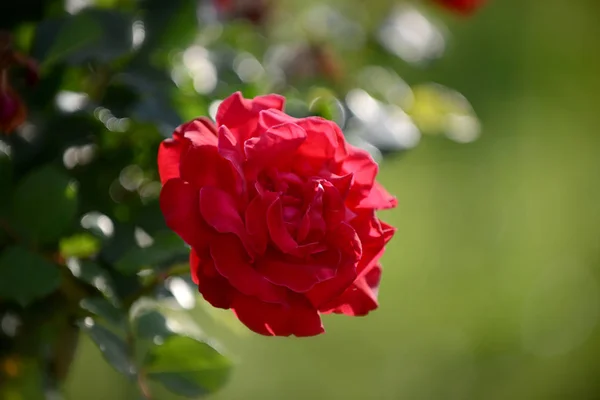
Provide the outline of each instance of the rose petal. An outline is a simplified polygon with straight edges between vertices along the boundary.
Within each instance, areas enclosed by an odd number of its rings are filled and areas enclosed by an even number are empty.
[[[185,138],[191,141],[196,146],[204,145],[217,146],[217,131],[215,125],[207,117],[200,117],[181,125],[174,131],[173,136],[176,139],[181,139]]]
[[[317,311],[300,296],[291,297],[291,299],[288,303],[282,304],[264,303],[255,298],[238,294],[234,299],[232,306],[234,312],[240,321],[253,331],[259,334],[267,336],[288,336],[293,335],[299,337],[315,336],[324,332],[324,330],[321,320]]]
[[[287,301],[287,290],[270,282],[252,267],[245,251],[238,239],[232,235],[218,235],[211,242],[210,249],[210,253],[217,271],[228,280],[230,284],[242,293],[249,296],[253,296],[265,302],[275,303],[279,303]]]
[[[328,249],[328,250],[314,255],[311,257],[303,260],[272,251],[268,252],[255,261],[256,270],[261,274],[269,281],[277,285],[284,286],[297,293],[303,293],[309,291],[317,284],[332,278],[336,275],[337,269],[340,263],[340,252],[335,249]]]
[[[296,124],[305,130],[307,134],[307,138],[303,144],[299,148],[296,157],[294,161],[295,169],[303,175],[319,174],[323,169],[333,171],[339,169],[338,165],[346,151],[343,135],[339,127],[334,123],[319,117],[310,117],[296,120]]]
[[[241,150],[241,145],[238,143],[236,138],[226,126],[222,126],[219,128],[218,145],[218,150],[220,155],[225,159],[230,161],[233,167],[241,178],[244,176],[242,165],[245,160],[245,156]]]
[[[259,195],[250,202],[246,211],[245,215],[246,229],[252,240],[255,248],[258,254],[262,254],[266,251],[269,235],[266,216],[268,204],[266,200]]]
[[[323,198],[323,214],[324,220],[329,230],[334,229],[339,224],[345,220],[346,216],[346,207],[342,196],[336,187],[329,182],[325,181],[322,184],[324,189]]]
[[[199,202],[200,212],[205,221],[218,232],[223,233],[232,233],[239,237],[243,244],[249,256],[253,257],[255,252],[250,239],[247,233],[242,219],[237,210],[236,200],[231,195],[224,191],[214,187],[206,187],[200,189]]]
[[[233,195],[240,195],[242,191],[242,185],[241,176],[234,169],[230,161],[223,158],[219,153],[217,147],[213,146],[197,146],[189,145],[187,151],[184,151],[181,161],[180,173],[182,179],[190,183],[199,189],[205,187],[214,187],[222,189]]]
[[[163,184],[168,180],[172,178],[178,178],[180,175],[180,165],[182,153],[187,150],[189,144],[198,145],[216,145],[216,129],[211,121],[204,117],[201,117],[181,125],[174,131],[172,139],[168,139],[162,142],[159,148],[158,157],[158,166],[160,178]]]
[[[329,303],[321,307],[319,311],[323,313],[334,313],[343,314],[351,316],[363,316],[374,310],[378,307],[378,289],[381,276],[381,267],[376,263],[372,263],[356,280],[349,289],[337,298]]]
[[[240,92],[236,92],[224,100],[219,106],[216,117],[216,121],[218,126],[224,125],[228,127],[236,138],[239,145],[243,143],[249,138],[253,136],[256,130],[260,111],[270,109],[274,109],[283,110],[285,100],[282,96],[271,94],[273,95],[260,96],[251,100],[243,98]]]
[[[227,280],[216,272],[213,262],[209,257],[203,261],[193,249],[190,254],[190,264],[192,272],[192,279],[198,286],[199,291],[203,296],[205,300],[215,307],[225,309],[229,309],[235,292]]]
[[[367,208],[379,210],[395,208],[399,204],[396,198],[387,192],[385,188],[377,182],[374,182],[373,186],[367,197],[360,201],[356,208]]]
[[[320,308],[323,304],[338,296],[346,290],[355,280],[357,276],[357,266],[362,254],[362,247],[358,236],[352,227],[344,223],[340,223],[333,231],[329,232],[328,237],[331,245],[341,250],[341,255],[335,275],[332,279],[326,280],[314,286],[306,295],[309,300],[316,308]]]
[[[164,216],[167,226],[180,236],[187,244],[199,250],[207,246],[210,235],[210,230],[202,218],[200,212],[198,204],[199,198],[198,190],[191,185],[177,178],[174,178],[167,181],[163,187],[160,196],[160,206]]]
[[[295,123],[298,119],[292,117],[277,109],[267,109],[269,110],[264,110],[259,113],[258,124],[259,131],[263,132],[275,126],[280,125],[287,123]]]
[[[158,167],[160,179],[163,184],[170,179],[180,177],[180,162],[182,150],[185,146],[182,140],[168,139],[162,142],[159,148],[158,155]]]
[[[292,123],[285,123],[273,127],[256,137],[250,139],[245,142],[244,149],[248,162],[258,166],[267,165],[276,166],[283,160],[289,160],[306,139],[306,132],[296,124]]]
[[[283,210],[281,200],[278,196],[267,209],[267,224],[271,240],[283,253],[294,253],[298,246],[298,245],[287,229],[283,217]]]
[[[375,181],[375,177],[378,172],[378,165],[367,152],[361,149],[348,145],[349,154],[344,163],[342,169],[342,173],[354,173],[354,178],[353,183],[347,200],[352,204],[358,204],[369,195]]]

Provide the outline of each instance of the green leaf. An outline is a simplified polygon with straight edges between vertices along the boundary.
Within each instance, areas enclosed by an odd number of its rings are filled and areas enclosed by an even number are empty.
[[[80,64],[89,60],[95,60],[106,63],[130,53],[133,47],[132,34],[133,16],[110,10],[94,9],[90,8],[71,16],[43,21],[37,26],[32,52],[35,58],[43,61],[45,65],[66,61],[72,64]]]
[[[80,307],[102,318],[107,322],[111,324],[118,329],[125,330],[126,326],[126,315],[124,311],[116,307],[104,298],[98,297],[84,298],[80,303]]]
[[[186,336],[171,336],[164,343],[151,349],[144,363],[144,371],[149,378],[160,382],[170,390],[177,394],[189,397],[196,397],[212,393],[224,386],[229,377],[231,369],[231,362],[208,344]]]
[[[76,258],[71,258],[67,260],[67,266],[73,275],[78,279],[94,287],[114,304],[118,303],[114,283],[109,273],[96,263],[89,261],[82,261]]]
[[[151,246],[143,248],[135,247],[126,252],[116,263],[115,267],[124,274],[135,274],[143,268],[159,265],[181,257],[185,257],[189,254],[189,250],[185,244],[178,236],[171,232],[161,232],[153,238],[154,242]]]
[[[10,206],[10,195],[3,195],[12,193],[12,165],[10,159],[2,150],[2,142],[0,142],[0,193],[4,194],[0,196],[0,219],[5,222]],[[7,227],[3,226],[5,224],[0,224],[0,243],[3,243],[8,237]]]
[[[16,246],[5,249],[0,256],[0,298],[4,298],[14,300],[25,306],[34,300],[45,296],[57,289],[60,285],[61,279],[59,270],[55,265],[36,254],[31,252],[25,248]]]
[[[15,230],[35,243],[47,243],[55,241],[71,224],[76,214],[78,205],[76,184],[66,176],[52,167],[43,167],[28,175],[15,190],[12,205],[11,222]]]
[[[80,13],[72,17],[66,18],[58,29],[58,32],[49,50],[45,60],[45,64],[51,64],[55,62],[63,60],[72,54],[83,49],[99,39],[102,35],[102,29],[98,22],[91,17],[88,13]]]
[[[100,249],[100,240],[96,237],[90,234],[84,233],[61,239],[59,244],[60,254],[65,258],[72,257],[83,258],[87,258],[97,253]]]
[[[157,340],[163,340],[168,337],[175,335],[181,335],[195,337],[201,337],[203,333],[194,320],[187,312],[170,308],[165,306],[158,302],[146,298],[142,298],[135,303],[131,308],[130,313],[130,318],[131,324],[137,336],[143,339]]]
[[[103,326],[98,324],[94,319],[88,317],[78,323],[78,325],[92,340],[98,347],[106,361],[119,372],[125,375],[131,379],[133,379],[137,372],[135,367],[130,360],[129,351],[128,347],[124,340],[108,329]]]

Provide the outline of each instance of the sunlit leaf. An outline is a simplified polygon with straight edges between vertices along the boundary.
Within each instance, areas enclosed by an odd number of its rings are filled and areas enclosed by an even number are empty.
[[[108,299],[112,303],[118,303],[118,299],[116,297],[116,291],[114,287],[114,283],[109,273],[99,265],[91,261],[85,260],[83,261],[76,258],[71,258],[67,260],[67,266],[73,275],[80,280],[94,287]]]
[[[115,327],[125,329],[126,325],[126,315],[124,311],[116,307],[107,300],[100,297],[85,298],[80,302],[80,306],[84,309],[97,316],[102,318],[107,322],[111,324]]]
[[[92,317],[87,317],[78,323],[79,327],[88,335],[100,350],[103,356],[108,363],[119,372],[132,379],[136,373],[136,369],[131,361],[129,349],[125,341],[105,327],[98,324]]]
[[[116,262],[116,268],[124,274],[132,274],[137,272],[144,267],[149,267],[158,265],[178,258],[185,257],[190,253],[182,240],[174,234],[167,231],[153,237],[154,243],[146,248],[134,247],[127,252]]]
[[[87,258],[97,253],[100,249],[100,240],[93,235],[84,233],[61,239],[59,246],[61,255],[66,258],[70,257]]]
[[[170,390],[177,394],[189,397],[196,397],[212,393],[219,389],[227,382],[231,368],[231,362],[216,350],[208,344],[189,337],[181,336],[172,336],[161,345],[154,347],[149,353],[144,365],[144,371],[150,379],[159,381]]]

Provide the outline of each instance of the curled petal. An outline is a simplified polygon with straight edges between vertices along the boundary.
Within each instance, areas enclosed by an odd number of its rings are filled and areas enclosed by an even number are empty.
[[[224,159],[219,153],[217,147],[201,145],[203,146],[188,146],[187,150],[183,153],[181,160],[180,169],[181,178],[199,189],[205,187],[212,187],[219,188],[231,194],[236,196],[240,195],[243,189],[241,177],[229,160]]]
[[[199,250],[207,246],[210,236],[210,230],[202,218],[198,204],[199,198],[198,190],[191,185],[177,178],[167,181],[162,190],[160,196],[160,206],[164,216],[167,226],[180,236],[189,245]]]
[[[215,125],[207,117],[200,117],[183,124],[176,128],[173,134],[174,139],[180,139],[185,138],[187,139],[197,146],[204,145],[217,146],[217,131]]]
[[[240,177],[244,176],[242,165],[245,160],[245,156],[241,149],[241,145],[239,145],[236,138],[226,126],[222,126],[219,128],[218,143],[218,152],[224,159],[229,160],[233,167]]]
[[[248,162],[258,166],[267,165],[277,165],[283,160],[289,160],[306,139],[306,132],[296,124],[292,123],[286,123],[269,128],[263,133],[246,141],[244,147]]]
[[[321,282],[313,287],[306,295],[310,301],[315,307],[319,308],[329,300],[338,296],[346,290],[355,280],[357,276],[357,265],[362,255],[362,247],[358,236],[352,227],[344,223],[340,223],[335,230],[330,232],[329,237],[330,243],[340,249],[340,259],[334,278]]]
[[[367,196],[357,205],[357,208],[363,208],[379,210],[395,208],[399,204],[396,198],[387,192],[385,188],[377,182],[374,182],[373,186],[371,190]]]
[[[277,286],[270,282],[252,267],[250,263],[247,255],[238,239],[231,235],[219,235],[212,240],[210,247],[210,253],[216,269],[222,276],[228,280],[231,285],[245,295],[255,297],[265,302],[274,303],[281,303],[287,301],[287,292],[285,288]]]
[[[237,210],[235,199],[225,191],[212,187],[204,187],[200,190],[199,201],[199,208],[202,216],[207,223],[218,232],[223,233],[233,233],[241,240],[249,256],[254,256],[254,249],[251,241],[246,231],[243,220]]]
[[[298,245],[286,227],[283,217],[283,210],[281,200],[278,196],[273,203],[267,208],[267,224],[272,242],[284,253],[294,253],[298,246]]]
[[[262,196],[258,195],[250,202],[246,211],[245,215],[246,229],[252,240],[257,253],[262,254],[266,251],[269,238],[269,232],[266,218],[268,203]]]
[[[180,166],[182,153],[185,152],[190,144],[198,146],[206,145],[213,146],[216,142],[216,130],[211,121],[204,117],[202,117],[179,126],[173,133],[173,138],[163,141],[159,147],[158,158],[158,166],[161,182],[164,184],[168,179],[180,177]]]
[[[353,204],[357,204],[369,195],[374,184],[376,176],[378,172],[378,165],[367,152],[361,149],[348,145],[349,154],[344,163],[342,169],[342,173],[353,173],[354,177],[353,184],[350,190],[349,201]]]
[[[297,293],[303,293],[308,291],[319,283],[331,279],[336,276],[341,257],[340,252],[336,250],[327,250],[304,260],[274,252],[268,252],[263,256],[255,261],[255,265],[258,272],[271,282],[277,285],[284,286]]]
[[[205,300],[215,307],[225,309],[229,309],[231,306],[232,298],[235,292],[229,282],[218,273],[215,268],[212,260],[208,258],[201,260],[196,251],[192,249],[190,256],[190,265],[192,273],[192,279],[198,286],[199,291],[203,296]]]
[[[280,125],[287,123],[293,123],[299,120],[292,117],[277,109],[267,109],[269,110],[264,110],[259,113],[258,124],[259,131],[264,132],[275,126]]]
[[[297,124],[307,132],[307,139],[298,150],[295,162],[295,169],[304,175],[319,174],[323,169],[334,171],[338,169],[346,153],[346,145],[343,134],[338,126],[333,122],[317,117],[312,117],[295,120]]]
[[[216,117],[216,121],[218,126],[224,125],[228,127],[236,138],[240,145],[253,136],[256,130],[260,111],[270,109],[274,109],[283,110],[285,100],[282,96],[274,95],[259,96],[253,99],[244,99],[240,92],[237,92],[227,98],[220,104]]]
[[[359,276],[353,284],[336,299],[324,305],[320,308],[320,312],[325,313],[334,313],[343,314],[351,316],[363,316],[374,310],[378,307],[378,290],[381,277],[381,268],[379,264],[373,263]]]
[[[281,304],[265,303],[253,297],[238,294],[234,299],[232,306],[234,312],[241,322],[253,331],[262,335],[269,336],[288,336],[293,335],[299,337],[314,336],[325,332],[318,312],[304,299],[300,296],[291,296],[288,303]]]
[[[168,139],[161,143],[158,153],[158,167],[161,183],[164,183],[171,179],[180,177],[180,162],[182,150],[185,146],[182,140]]]

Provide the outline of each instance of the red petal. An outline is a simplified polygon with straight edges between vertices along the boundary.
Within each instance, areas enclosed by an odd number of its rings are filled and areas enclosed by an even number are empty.
[[[343,314],[351,316],[363,316],[374,310],[378,307],[378,289],[381,276],[381,268],[378,264],[374,263],[368,268],[357,279],[350,288],[345,291],[340,297],[320,308],[321,313],[334,313]]]
[[[181,125],[174,131],[172,139],[167,139],[161,143],[158,154],[158,165],[161,182],[163,183],[172,178],[178,178],[180,175],[180,166],[182,153],[187,150],[188,145],[192,143],[195,145],[212,145],[216,144],[216,130],[213,123],[205,117],[202,117]]]
[[[182,179],[190,183],[199,189],[208,186],[222,189],[233,195],[240,195],[242,191],[242,185],[241,176],[234,169],[230,161],[223,158],[219,153],[217,147],[204,145],[200,146],[194,146],[192,145],[183,153],[180,171]]]
[[[270,109],[259,112],[258,125],[259,129],[262,133],[275,126],[280,125],[287,123],[294,123],[299,120],[292,117],[279,110],[275,109]]]
[[[195,145],[206,145],[217,146],[217,131],[211,120],[205,117],[200,117],[189,122],[182,124],[174,131],[173,136],[176,139],[185,138],[191,141]]]
[[[281,200],[278,196],[273,203],[267,208],[267,222],[268,228],[272,242],[284,253],[294,253],[298,246],[298,245],[287,229],[283,217],[283,212]]]
[[[222,126],[219,128],[218,145],[218,150],[220,155],[225,159],[229,160],[235,170],[236,170],[240,177],[244,176],[242,165],[245,159],[245,157],[241,149],[241,145],[239,145],[236,138],[226,126]]]
[[[341,250],[341,257],[337,267],[336,274],[334,278],[322,282],[312,288],[306,295],[313,305],[318,308],[335,298],[345,291],[355,280],[357,276],[357,264],[361,257],[362,251],[361,244],[358,236],[352,227],[342,222],[335,230],[329,232],[328,237],[332,246],[335,246]]]
[[[193,249],[190,255],[190,264],[192,271],[192,278],[197,285],[200,292],[206,300],[213,306],[219,308],[227,309],[231,307],[232,298],[235,292],[227,280],[218,274],[211,259],[201,260]]]
[[[230,284],[242,293],[249,296],[253,296],[263,301],[273,303],[279,303],[287,301],[287,289],[273,284],[255,270],[249,262],[247,255],[238,239],[232,235],[218,235],[211,243],[210,250],[216,271],[228,280]]]
[[[296,124],[292,123],[286,123],[272,127],[256,137],[250,139],[245,142],[244,149],[246,155],[249,163],[260,166],[267,165],[274,166],[278,164],[283,160],[289,161],[299,147],[306,139],[306,132]]]
[[[367,197],[360,201],[356,208],[366,208],[379,210],[395,208],[398,204],[397,199],[389,193],[387,191],[384,187],[377,182],[374,182],[373,186]]]
[[[185,144],[181,140],[173,139],[167,139],[162,142],[159,148],[158,155],[158,167],[160,179],[162,184],[173,178],[179,178],[180,174],[180,166],[181,154]]]
[[[257,97],[251,100],[243,98],[240,92],[236,92],[224,100],[219,107],[216,118],[218,127],[224,125],[230,129],[240,145],[255,134],[260,111],[273,108],[274,109],[283,110],[285,99],[281,96],[275,94]]]
[[[348,201],[353,204],[357,204],[369,195],[375,181],[375,178],[378,172],[378,165],[367,152],[361,149],[348,145],[349,153],[343,165],[342,172],[346,174],[349,173],[353,173],[354,177],[353,184],[351,188]]]
[[[297,293],[303,293],[308,291],[317,284],[332,278],[336,275],[337,269],[340,263],[340,254],[335,248],[315,255],[309,259],[303,260],[271,251],[266,253],[264,256],[256,260],[255,264],[257,271],[266,277],[269,281],[277,285],[284,286]]]
[[[258,254],[263,254],[266,250],[269,238],[269,234],[266,217],[268,203],[258,194],[249,204],[246,210],[245,214],[246,230],[253,240],[255,248]]]
[[[254,256],[254,249],[245,228],[244,223],[236,208],[236,200],[226,192],[217,188],[207,186],[200,189],[199,204],[201,214],[205,221],[218,232],[223,233],[233,233],[239,237],[250,256]]]
[[[290,303],[282,304],[264,303],[253,297],[245,296],[240,294],[235,297],[232,308],[239,320],[256,333],[267,336],[288,336],[292,335],[300,337],[314,336],[325,332],[324,331],[321,320],[316,310],[307,302],[299,296],[292,297]]]
[[[317,117],[310,117],[296,120],[296,124],[303,128],[307,134],[307,139],[298,150],[296,161],[296,169],[303,175],[320,173],[322,169],[337,170],[338,165],[345,156],[346,150],[344,137],[339,127],[334,122]]]
[[[162,189],[160,197],[160,206],[164,216],[167,225],[187,243],[191,246],[199,250],[207,246],[210,235],[210,230],[201,217],[198,204],[199,198],[198,190],[189,184],[177,178],[166,181]]]

